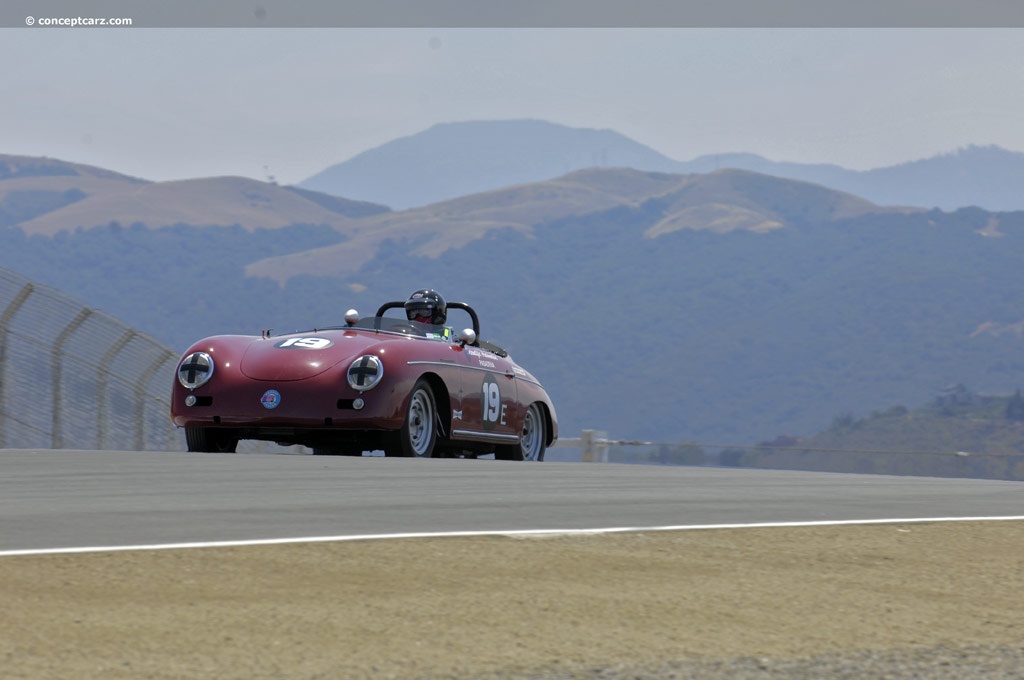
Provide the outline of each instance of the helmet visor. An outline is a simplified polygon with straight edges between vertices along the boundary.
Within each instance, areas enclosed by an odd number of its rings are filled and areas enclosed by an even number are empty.
[[[406,311],[408,320],[415,320],[421,318],[431,319],[433,312],[432,306],[425,304],[423,305],[407,306]]]

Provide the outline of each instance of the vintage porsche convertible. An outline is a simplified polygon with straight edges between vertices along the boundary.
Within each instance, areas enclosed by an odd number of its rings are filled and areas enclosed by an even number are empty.
[[[274,336],[266,332],[259,336],[221,335],[200,340],[187,349],[179,362],[172,390],[171,414],[174,425],[184,429],[188,451],[233,452],[242,439],[273,441],[285,445],[306,445],[316,454],[355,455],[381,450],[390,456],[441,457],[474,457],[493,453],[497,459],[541,461],[558,434],[556,411],[541,383],[498,346],[481,340],[478,315],[467,303],[447,302],[447,310],[462,310],[472,324],[457,334],[448,326],[413,321],[388,311],[403,308],[405,302],[387,302],[371,317],[360,318],[354,309],[345,314],[345,325]]]

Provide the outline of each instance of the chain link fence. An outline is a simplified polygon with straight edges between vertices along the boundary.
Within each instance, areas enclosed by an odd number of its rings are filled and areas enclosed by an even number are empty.
[[[86,307],[60,291],[34,283],[10,270],[0,269],[0,448],[73,448],[119,450],[182,450],[181,434],[172,426],[169,416],[170,387],[178,357],[172,350],[101,311]]]

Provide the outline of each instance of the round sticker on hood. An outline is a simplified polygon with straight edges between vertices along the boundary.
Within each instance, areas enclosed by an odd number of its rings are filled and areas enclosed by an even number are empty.
[[[276,390],[271,389],[266,391],[261,398],[261,404],[268,409],[275,409],[281,402],[281,394]]]

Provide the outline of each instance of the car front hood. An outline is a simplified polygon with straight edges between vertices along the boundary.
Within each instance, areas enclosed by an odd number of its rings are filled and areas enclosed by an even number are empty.
[[[370,345],[376,344],[371,338],[352,332],[338,333],[311,332],[254,341],[247,348],[240,363],[240,372],[250,379],[268,381],[294,381],[312,378],[340,363],[349,361],[365,352]]]

